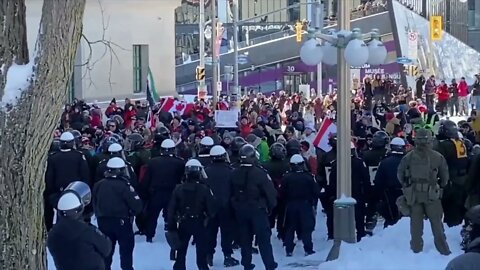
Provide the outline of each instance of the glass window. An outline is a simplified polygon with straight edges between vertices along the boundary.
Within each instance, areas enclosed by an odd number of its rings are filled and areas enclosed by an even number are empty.
[[[146,91],[149,65],[148,45],[133,45],[133,92],[138,93]]]

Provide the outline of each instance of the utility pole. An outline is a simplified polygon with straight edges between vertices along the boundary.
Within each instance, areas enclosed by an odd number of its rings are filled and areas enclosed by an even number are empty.
[[[205,77],[201,78],[201,73],[205,74],[205,0],[200,0],[199,5],[200,12],[199,17],[199,55],[200,53],[199,65],[197,68],[197,73],[198,89],[197,93],[199,98],[206,98],[207,93],[206,88],[205,81]]]
[[[239,73],[238,52],[238,46],[239,40],[238,42],[239,36],[238,38],[239,33],[238,29],[239,25],[238,26],[239,18],[239,0],[234,0],[233,3],[233,29],[234,63],[234,88],[232,92],[232,96],[236,95],[236,99],[240,99]],[[236,100],[232,100],[233,103]]]
[[[312,12],[311,16],[312,18],[311,20],[315,23],[314,27],[319,31],[323,31],[324,24],[323,17],[324,7],[323,0],[311,0],[314,1],[314,6],[311,10]],[[322,94],[323,96],[323,75],[322,62],[320,62],[317,66],[317,71],[316,69],[317,77],[317,84],[316,95],[318,96]]]
[[[212,47],[211,45],[212,53],[212,90],[213,104],[215,110],[217,107],[218,97],[219,65],[219,56],[217,53],[217,43],[218,35],[217,37],[218,31],[218,22],[216,4],[216,0],[211,1],[212,21],[211,19],[212,27],[212,36],[211,41]]]

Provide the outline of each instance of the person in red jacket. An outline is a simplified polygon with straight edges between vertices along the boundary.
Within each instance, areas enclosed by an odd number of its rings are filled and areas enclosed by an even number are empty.
[[[462,77],[458,85],[458,96],[459,110],[458,112],[460,116],[467,116],[468,114],[469,108],[468,101],[469,87],[464,77]]]
[[[447,85],[443,79],[438,87],[437,86],[436,93],[438,97],[438,103],[436,107],[438,107],[438,111],[441,112],[442,115],[444,115],[446,111],[448,102],[450,98],[450,92]]]

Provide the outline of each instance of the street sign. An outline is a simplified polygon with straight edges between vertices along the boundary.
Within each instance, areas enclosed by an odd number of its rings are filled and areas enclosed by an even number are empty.
[[[417,77],[420,73],[419,67],[415,65],[405,65],[404,67],[404,71],[408,76]]]
[[[398,57],[397,59],[397,63],[402,64],[409,64],[413,62],[412,60],[406,57]]]
[[[416,32],[409,32],[408,35],[408,58],[411,59],[418,59],[418,33]]]
[[[248,62],[248,56],[244,55],[239,55],[237,59],[238,63],[241,65],[247,64]]]

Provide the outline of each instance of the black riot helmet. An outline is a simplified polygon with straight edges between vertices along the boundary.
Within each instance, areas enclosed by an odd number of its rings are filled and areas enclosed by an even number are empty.
[[[328,138],[328,143],[332,148],[336,149],[337,145],[337,134],[335,133],[333,134],[331,134]]]
[[[301,144],[298,140],[294,139],[290,139],[287,143],[286,146],[287,156],[291,157],[292,156],[295,154],[300,154],[301,152]]]
[[[471,153],[473,149],[473,145],[474,146],[471,140],[467,139],[468,138],[463,138],[464,143],[468,153]]]
[[[239,152],[240,160],[241,164],[250,165],[254,164],[258,161],[259,155],[254,146],[253,146],[249,144],[246,144],[240,148]]]
[[[468,211],[466,215],[470,222],[475,225],[480,226],[480,205],[477,205],[468,210]]]
[[[386,132],[382,131],[378,131],[376,132],[375,132],[372,138],[372,148],[377,149],[381,148],[385,148],[389,143],[390,142],[390,138],[388,134]]]
[[[49,153],[58,152],[60,149],[60,143],[61,143],[59,139],[54,139],[51,144],[49,149]]]
[[[144,145],[145,141],[144,142],[144,138],[141,134],[137,133],[134,133],[127,136],[127,138],[126,149],[128,151],[137,151],[141,149]]]
[[[271,145],[270,150],[270,156],[275,160],[284,160],[287,156],[287,152],[286,148],[283,144],[279,143],[275,143]]]
[[[115,143],[121,144],[116,136],[106,136],[100,143],[100,147],[103,153],[108,153],[109,146]]]
[[[240,148],[246,144],[248,143],[241,137],[235,137],[231,145],[231,150],[233,154],[238,154]]]
[[[83,146],[82,139],[82,134],[77,130],[72,130],[70,131],[73,136],[74,136],[74,140],[76,148],[79,149]]]
[[[438,134],[441,139],[457,139],[459,138],[458,133],[458,128],[454,121],[448,120],[441,120],[440,123],[438,130]]]
[[[154,135],[154,143],[157,145],[161,145],[162,143],[165,139],[169,139],[171,138],[169,129],[163,126],[161,126],[157,128]]]

